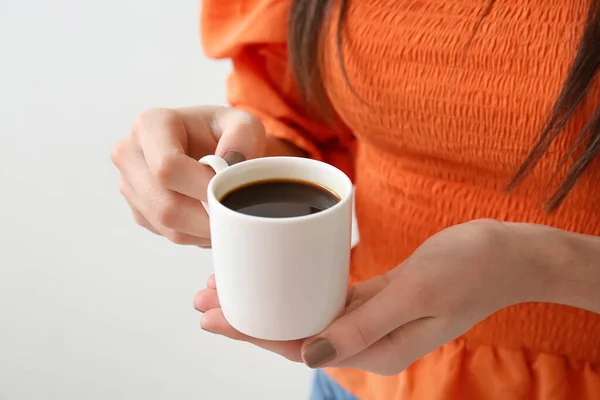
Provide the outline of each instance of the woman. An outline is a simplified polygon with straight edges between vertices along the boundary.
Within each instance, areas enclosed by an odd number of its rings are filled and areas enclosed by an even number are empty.
[[[112,157],[121,172],[121,188],[139,224],[178,243],[211,246],[207,218],[201,204],[211,172],[194,161],[209,152],[224,156],[232,163],[251,158],[276,155],[310,156],[334,164],[352,176],[357,186],[356,207],[362,241],[353,251],[350,280],[352,284],[346,313],[321,334],[304,341],[276,343],[251,339],[230,328],[220,310],[214,279],[194,298],[195,307],[203,312],[201,328],[238,340],[244,340],[314,368],[326,368],[315,378],[315,399],[591,399],[600,397],[600,164],[596,155],[600,149],[599,86],[594,80],[600,64],[600,0],[419,0],[339,1],[207,0],[202,3],[202,38],[208,56],[233,60],[233,71],[227,84],[231,108],[205,107],[148,111],[138,118],[130,135],[116,147]]]

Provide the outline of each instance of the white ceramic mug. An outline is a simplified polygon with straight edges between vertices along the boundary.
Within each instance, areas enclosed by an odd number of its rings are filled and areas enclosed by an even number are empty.
[[[252,337],[270,340],[291,340],[305,338],[321,332],[343,311],[347,294],[351,238],[353,186],[349,178],[341,171],[326,163],[298,157],[272,157],[250,160],[229,167],[223,159],[208,155],[199,161],[214,168],[216,174],[208,186],[208,202],[214,269],[219,299],[225,318],[237,330]],[[230,209],[220,203],[220,199],[233,190],[248,183],[272,179],[288,179],[318,184],[336,193],[341,200],[332,207],[317,213],[298,217],[282,218],[269,218],[246,215]]]

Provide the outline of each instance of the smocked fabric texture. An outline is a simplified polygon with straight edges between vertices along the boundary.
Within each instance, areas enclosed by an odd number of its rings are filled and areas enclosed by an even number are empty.
[[[343,124],[331,125],[310,117],[304,110],[287,63],[286,24],[291,2],[272,0],[235,1],[205,0],[202,5],[201,29],[204,49],[210,57],[232,59],[233,71],[228,81],[229,103],[260,116],[270,134],[291,141],[316,158],[332,163],[349,173],[356,185],[356,209],[361,239],[352,256],[351,279],[355,283],[383,273],[403,262],[426,238],[451,225],[479,218],[538,223],[587,234],[600,235],[600,165],[595,161],[557,212],[547,216],[542,207],[563,177],[572,160],[554,172],[558,164],[597,105],[598,85],[536,168],[515,191],[508,194],[503,190],[536,140],[576,52],[590,0],[497,0],[481,22],[489,0],[386,0],[350,1],[343,29],[342,53],[353,94],[339,67],[335,43],[336,13],[326,22],[323,38],[324,53],[322,67],[326,91]],[[527,303],[501,310],[458,339],[430,353],[397,376],[383,377],[361,371],[330,369],[327,373],[359,399],[600,399],[600,315],[556,304]]]

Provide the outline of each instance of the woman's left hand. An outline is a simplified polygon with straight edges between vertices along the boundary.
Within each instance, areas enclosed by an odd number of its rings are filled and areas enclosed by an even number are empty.
[[[545,278],[539,276],[541,268],[528,261],[527,253],[520,250],[518,231],[511,224],[485,220],[478,220],[449,228],[433,236],[425,242],[403,263],[386,274],[356,285],[350,288],[345,312],[322,333],[306,340],[287,342],[276,342],[254,339],[239,333],[228,324],[220,309],[214,278],[209,279],[208,287],[197,294],[194,300],[195,308],[204,312],[201,322],[202,329],[234,339],[249,342],[295,361],[304,362],[311,367],[346,367],[364,370],[383,375],[392,375],[401,372],[418,359],[462,334],[497,310],[518,303],[532,300],[543,288]]]

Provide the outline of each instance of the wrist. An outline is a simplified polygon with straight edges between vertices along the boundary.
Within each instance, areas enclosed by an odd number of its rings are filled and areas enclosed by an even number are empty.
[[[556,277],[553,287],[553,293],[557,303],[568,305],[600,313],[600,245],[598,237],[561,231],[562,255],[551,267]]]
[[[529,291],[526,295],[528,301],[533,301],[557,303],[599,312],[598,307],[600,280],[600,247],[599,238],[570,232],[541,225],[527,224],[509,224],[515,233],[513,242],[515,250],[521,259],[521,268],[527,272]]]

